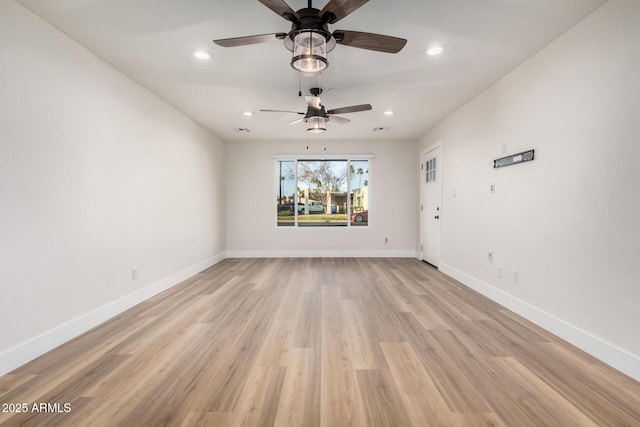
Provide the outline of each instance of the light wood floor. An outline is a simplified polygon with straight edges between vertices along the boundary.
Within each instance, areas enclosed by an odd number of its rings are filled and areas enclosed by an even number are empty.
[[[0,403],[28,403],[29,413],[0,413],[0,425],[110,426],[233,426],[237,425],[292,426],[565,426],[640,426],[640,384],[601,363],[415,259],[228,259],[12,372],[0,379]],[[71,404],[69,413],[31,413],[33,402]]]

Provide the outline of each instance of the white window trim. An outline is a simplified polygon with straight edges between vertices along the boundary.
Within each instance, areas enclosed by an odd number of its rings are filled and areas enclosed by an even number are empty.
[[[348,160],[352,161],[373,159],[376,157],[372,154],[349,154],[335,155],[321,154],[311,155],[313,154],[297,155],[284,154],[280,155],[274,155],[272,159],[277,160],[320,160],[318,161],[327,160]]]

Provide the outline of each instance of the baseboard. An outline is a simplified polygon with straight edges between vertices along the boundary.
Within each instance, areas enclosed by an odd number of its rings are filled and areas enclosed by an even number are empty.
[[[211,266],[225,259],[225,254],[223,253],[197,263],[183,270],[164,278],[137,291],[116,300],[67,322],[27,341],[7,350],[0,354],[0,376],[7,373],[83,333],[136,305],[176,285]]]
[[[589,333],[534,306],[448,265],[441,263],[439,267],[440,271],[476,291],[568,342],[614,368],[640,382],[640,357],[616,346]]]
[[[233,251],[227,251],[227,258],[413,258],[416,252],[412,250],[292,250],[272,251],[268,250],[258,251]]]

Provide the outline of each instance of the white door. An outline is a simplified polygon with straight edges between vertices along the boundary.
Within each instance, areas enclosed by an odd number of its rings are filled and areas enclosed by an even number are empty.
[[[421,160],[421,245],[422,259],[427,262],[437,267],[440,261],[441,239],[441,174],[440,147],[439,145],[422,153]]]

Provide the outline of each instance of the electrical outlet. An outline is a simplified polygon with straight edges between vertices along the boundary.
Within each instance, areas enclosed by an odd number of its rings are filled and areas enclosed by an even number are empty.
[[[489,263],[493,263],[493,254],[490,250],[490,252],[488,252],[488,261]]]
[[[498,278],[502,278],[502,267],[503,266],[499,265],[497,267],[497,276]]]
[[[386,245],[388,242],[388,237],[385,237],[384,242]]]
[[[132,270],[132,280],[137,280],[139,277],[139,268],[137,267],[133,267]]]
[[[512,273],[512,282],[515,284],[519,283],[518,282],[518,274],[517,270],[513,270]]]

